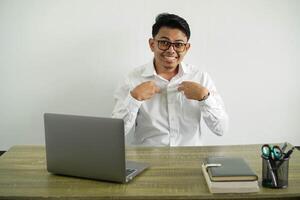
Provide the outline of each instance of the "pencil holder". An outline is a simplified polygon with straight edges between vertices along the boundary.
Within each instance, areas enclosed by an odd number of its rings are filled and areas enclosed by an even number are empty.
[[[287,158],[280,160],[276,161],[271,159],[269,159],[262,157],[262,185],[263,187],[276,188],[287,188],[288,186],[288,180],[289,162],[289,158]]]

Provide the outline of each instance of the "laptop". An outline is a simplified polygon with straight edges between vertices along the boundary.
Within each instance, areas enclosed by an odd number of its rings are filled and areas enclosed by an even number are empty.
[[[44,113],[44,118],[46,153],[47,168],[48,172],[55,174],[86,178],[100,180],[123,183],[128,182],[148,167],[150,164],[131,161],[125,161],[125,150],[124,127],[123,119],[119,119],[71,115],[48,113]]]

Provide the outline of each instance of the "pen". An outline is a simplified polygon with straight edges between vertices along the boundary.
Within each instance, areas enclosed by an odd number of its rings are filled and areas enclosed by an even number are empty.
[[[294,149],[296,148],[294,147],[293,147],[285,154],[284,159],[289,158],[291,154],[292,154]]]
[[[287,142],[285,142],[281,148],[282,152],[284,153],[285,150],[287,146]]]

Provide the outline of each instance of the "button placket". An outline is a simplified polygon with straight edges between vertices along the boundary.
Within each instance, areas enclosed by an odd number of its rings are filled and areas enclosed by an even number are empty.
[[[178,128],[178,120],[176,116],[176,102],[177,88],[172,87],[168,86],[166,89],[167,98],[168,112],[170,132],[170,142],[171,146],[175,144],[179,129]]]

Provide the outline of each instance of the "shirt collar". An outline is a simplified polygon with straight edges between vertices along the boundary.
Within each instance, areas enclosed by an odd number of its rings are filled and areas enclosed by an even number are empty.
[[[147,64],[146,65],[142,74],[143,77],[148,77],[157,75],[157,73],[154,66],[154,62],[152,61]],[[179,76],[189,73],[189,71],[187,65],[185,63],[182,62],[179,64],[179,68],[178,75],[181,75]]]

